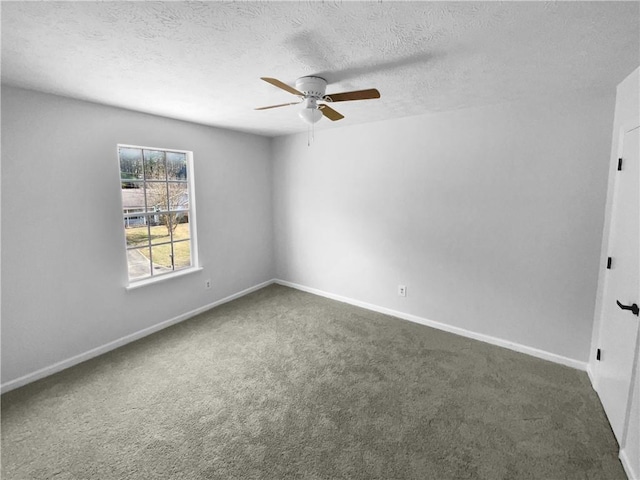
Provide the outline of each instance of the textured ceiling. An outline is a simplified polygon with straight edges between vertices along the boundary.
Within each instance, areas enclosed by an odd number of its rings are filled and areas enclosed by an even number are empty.
[[[579,91],[612,92],[616,85],[639,64],[639,2],[344,2],[2,2],[2,83],[206,124],[273,136],[306,130],[293,107],[254,112],[253,107],[296,101],[293,96],[259,80],[260,76],[272,76],[293,85],[297,77],[312,74],[324,76],[329,81],[328,93],[375,87],[381,91],[382,99],[337,104],[333,107],[347,117],[336,123],[323,118],[316,126],[316,130],[397,117],[505,102],[530,97],[567,95]]]

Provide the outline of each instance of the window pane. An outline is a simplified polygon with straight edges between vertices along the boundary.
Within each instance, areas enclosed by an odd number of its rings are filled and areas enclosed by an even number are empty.
[[[158,221],[150,227],[151,233],[150,239],[152,244],[171,242],[171,238],[168,227],[162,222],[166,222],[166,215],[157,215]]]
[[[156,150],[150,150],[144,149],[144,170],[146,179],[161,180],[166,180],[165,156],[165,152]]]
[[[187,183],[168,183],[169,199],[169,210],[188,210],[189,206],[189,202],[188,187]]]
[[[190,238],[190,230],[189,228],[188,215],[179,213],[174,215],[172,221],[177,222],[177,225],[175,225],[173,233],[173,237],[174,241],[182,240],[186,240]]]
[[[172,257],[171,244],[167,244],[163,245],[151,246],[153,263],[154,275],[167,272],[173,270],[172,265]]]
[[[146,218],[142,217],[143,222],[139,225],[131,225],[125,228],[125,232],[126,240],[127,247],[140,246],[145,246],[149,245],[149,238],[148,227],[143,223]],[[129,220],[137,220],[134,218],[129,218]]]
[[[123,210],[123,214],[127,217],[139,217],[135,213],[145,213],[145,196],[143,187],[140,183],[138,188],[121,188]],[[143,220],[140,218],[137,224],[142,224]]]
[[[166,152],[167,171],[167,175],[169,180],[187,180],[187,167],[186,154],[182,153],[172,152]]]
[[[174,261],[175,269],[185,268],[191,266],[190,257],[190,243],[191,243],[188,239],[187,241],[175,242],[174,245]]]
[[[149,256],[149,248],[140,248],[142,249],[128,250],[127,251],[128,268],[129,280],[137,280],[151,276]]]
[[[168,210],[167,195],[167,182],[145,182],[147,201],[147,206],[150,212],[161,210]]]
[[[143,172],[142,153],[141,149],[125,148],[119,148],[120,170],[121,172],[122,188],[135,188],[135,184],[126,180],[143,180]]]

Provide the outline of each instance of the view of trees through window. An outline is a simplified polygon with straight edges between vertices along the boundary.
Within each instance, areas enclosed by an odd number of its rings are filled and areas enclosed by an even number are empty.
[[[123,213],[129,274],[129,280],[137,280],[186,268],[192,265],[190,217],[190,196],[188,162],[187,152],[119,146],[118,150],[120,166]]]

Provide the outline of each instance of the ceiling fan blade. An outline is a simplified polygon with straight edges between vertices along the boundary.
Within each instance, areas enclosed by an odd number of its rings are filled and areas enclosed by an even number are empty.
[[[336,102],[356,100],[375,99],[380,98],[380,92],[376,89],[365,89],[367,90],[362,90],[347,92],[326,95],[324,98],[327,101]]]
[[[323,114],[325,116],[331,120],[336,121],[344,118],[344,116],[338,112],[327,105],[323,104],[322,104],[318,106]]]
[[[288,92],[298,96],[303,96],[303,93],[288,85],[274,78],[266,77],[261,77],[262,80]]]
[[[293,105],[296,105],[302,102],[291,102],[293,103],[289,103],[274,105],[268,106],[255,108],[254,110],[263,110],[281,107]]]

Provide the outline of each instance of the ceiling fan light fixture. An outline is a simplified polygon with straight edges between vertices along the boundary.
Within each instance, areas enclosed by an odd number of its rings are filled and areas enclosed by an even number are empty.
[[[301,109],[299,113],[300,118],[307,123],[311,125],[317,123],[321,119],[323,115],[321,111],[317,108],[310,107]]]
[[[317,101],[323,101],[332,103],[356,100],[363,100],[380,98],[380,94],[377,89],[371,89],[337,93],[326,95],[326,90],[327,82],[324,78],[312,76],[305,76],[297,79],[295,83],[296,89],[283,82],[271,77],[261,77],[262,80],[272,85],[298,97],[301,102],[295,102],[256,108],[256,110],[264,110],[302,103],[303,107],[299,112],[300,118],[306,123],[311,126],[316,123],[324,116],[333,121],[342,120],[344,116],[325,103],[318,105]]]

